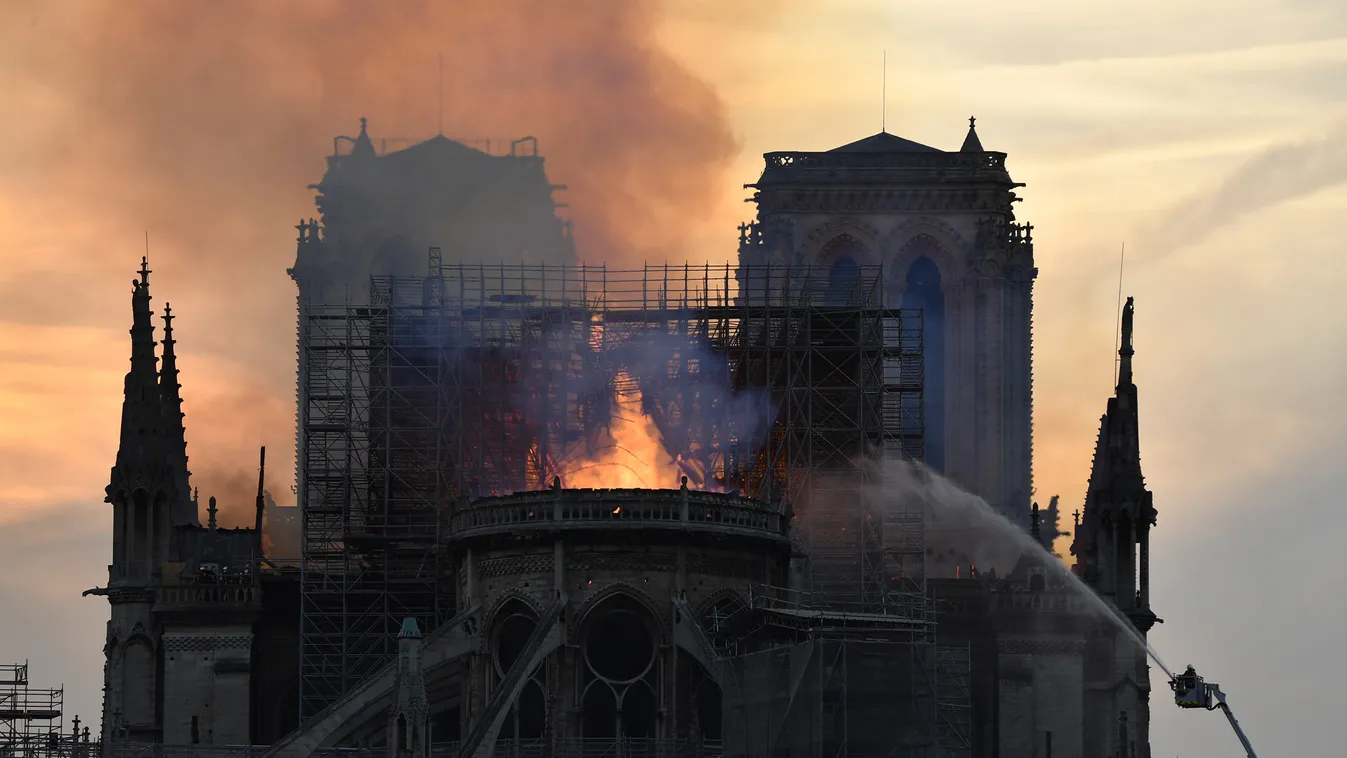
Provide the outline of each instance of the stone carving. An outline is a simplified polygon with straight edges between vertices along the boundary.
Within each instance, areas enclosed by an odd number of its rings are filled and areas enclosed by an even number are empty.
[[[808,264],[820,263],[825,264],[830,262],[816,260],[825,247],[836,238],[845,234],[853,238],[867,250],[870,260],[858,261],[861,265],[880,262],[881,250],[878,232],[872,227],[861,222],[849,219],[840,219],[823,223],[814,228],[799,246],[797,258]]]
[[[606,572],[639,572],[666,573],[676,570],[676,556],[672,554],[628,554],[598,553],[580,553],[569,557],[566,563],[567,571],[587,572],[591,571]]]
[[[240,650],[247,651],[251,649],[253,636],[248,634],[208,635],[200,634],[168,634],[163,637],[163,648],[165,652],[212,652],[226,650]]]
[[[544,572],[550,572],[553,568],[553,557],[549,554],[536,554],[535,555],[509,556],[484,559],[479,562],[478,569],[478,574],[481,579],[497,578],[503,576],[513,576]]]

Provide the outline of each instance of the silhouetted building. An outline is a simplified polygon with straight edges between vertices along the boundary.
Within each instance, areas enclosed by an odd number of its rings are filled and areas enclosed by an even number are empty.
[[[144,743],[221,745],[270,741],[294,727],[296,706],[297,594],[297,578],[273,573],[261,575],[262,548],[259,529],[218,529],[215,498],[209,500],[207,524],[201,525],[195,491],[189,491],[185,434],[170,306],[165,305],[162,365],[156,353],[148,265],[143,261],[139,280],[133,283],[132,367],[126,376],[120,445],[106,497],[113,507],[113,557],[107,586],[89,592],[106,596],[112,606],[107,635],[102,739],[105,746]],[[259,487],[257,520],[260,527],[263,506]]]
[[[411,758],[447,741],[471,755],[581,755],[612,750],[671,756],[881,756],[1149,758],[1149,674],[1144,651],[1051,560],[1001,544],[1000,571],[974,565],[973,531],[925,529],[922,504],[887,503],[883,479],[862,464],[872,454],[924,459],[1046,543],[1031,495],[1031,320],[1034,267],[1031,227],[1015,222],[1016,189],[1001,154],[985,150],[971,123],[960,151],[946,152],[884,133],[826,152],[769,153],[756,191],[757,220],[741,228],[738,268],[718,291],[710,267],[657,281],[638,271],[636,307],[617,305],[619,283],[571,279],[575,255],[538,156],[521,141],[500,157],[440,137],[382,156],[365,130],[332,156],[317,199],[323,222],[302,222],[294,268],[300,298],[299,514],[258,501],[258,524],[272,517],[274,542],[299,519],[303,582],[264,559],[260,532],[202,526],[188,477],[171,323],[167,315],[162,368],[157,370],[146,268],[134,288],[132,342],[121,444],[108,493],[115,515],[108,646],[104,744],[271,745],[269,756],[303,758],[333,747]],[[1141,477],[1129,299],[1116,398],[1110,399],[1074,549],[1078,574],[1145,634],[1157,620],[1149,608],[1148,533],[1156,515]],[[661,490],[546,490],[543,465],[601,424],[617,347],[639,345],[648,334],[691,341],[632,376],[667,444],[686,443],[678,463],[733,491]],[[726,422],[731,389],[768,395],[778,415],[759,430]]]

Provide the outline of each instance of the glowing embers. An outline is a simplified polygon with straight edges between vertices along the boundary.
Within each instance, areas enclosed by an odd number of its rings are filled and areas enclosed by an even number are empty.
[[[672,488],[678,485],[680,471],[674,460],[665,449],[660,432],[652,418],[644,412],[642,392],[624,369],[617,374],[616,383],[617,387],[615,407],[605,440],[594,454],[567,464],[561,478],[566,488]]]
[[[582,633],[583,664],[582,719],[583,738],[652,738],[656,736],[658,703],[656,692],[660,681],[659,656],[647,613],[639,605],[619,595],[591,613]]]
[[[543,738],[547,721],[546,666],[538,666],[528,677],[501,729],[500,738],[514,740],[529,740]],[[512,602],[503,609],[493,637],[493,686],[501,686],[510,668],[525,650],[530,637],[538,625],[530,609],[521,603]]]

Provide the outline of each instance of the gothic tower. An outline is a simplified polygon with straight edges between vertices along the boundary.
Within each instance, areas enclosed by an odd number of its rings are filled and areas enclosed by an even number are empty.
[[[883,266],[885,308],[920,308],[923,312],[925,461],[1027,527],[1031,492],[1031,329],[1032,285],[1035,275],[1030,226],[1016,224],[1013,208],[1019,186],[1005,170],[1005,154],[984,150],[971,121],[961,149],[950,153],[883,132],[826,152],[766,153],[764,173],[754,185],[758,219],[740,230],[741,287],[745,266],[810,267],[829,278],[828,292],[842,292],[863,267]]]
[[[113,504],[113,558],[107,591],[112,610],[107,634],[103,739],[119,738],[149,741],[158,738],[163,707],[160,683],[162,668],[161,634],[153,617],[154,587],[161,583],[165,564],[173,560],[177,551],[175,527],[195,523],[195,507],[187,490],[187,462],[172,335],[171,315],[167,315],[163,378],[157,368],[147,260],[143,259],[139,280],[133,282],[132,304],[133,310],[131,369],[126,376],[119,449],[106,492],[106,502]]]
[[[1070,549],[1075,558],[1074,572],[1118,609],[1144,637],[1159,620],[1149,606],[1149,533],[1157,514],[1140,468],[1138,394],[1132,375],[1134,301],[1129,297],[1123,312],[1116,393],[1103,416],[1083,511]],[[1136,744],[1138,758],[1149,758],[1149,672],[1145,650],[1125,635],[1115,635],[1110,639],[1095,639],[1088,654],[1094,656],[1101,667],[1110,669],[1109,688],[1093,688],[1086,696],[1095,700],[1086,710],[1099,718],[1116,718],[1116,723],[1098,723],[1091,730],[1101,742],[1101,755],[1123,754],[1106,750],[1109,743],[1115,752]]]
[[[200,526],[196,499],[189,490],[185,433],[171,307],[165,305],[161,364],[157,366],[147,260],[142,260],[139,280],[133,283],[132,366],[126,377],[120,443],[106,494],[113,507],[113,555],[108,586],[85,593],[106,596],[112,608],[107,630],[103,727],[104,743],[237,744],[250,740],[250,708],[252,625],[260,611],[260,595],[253,577],[262,551],[258,529],[217,529],[213,497],[209,527]],[[263,496],[259,485],[258,501],[259,527]]]

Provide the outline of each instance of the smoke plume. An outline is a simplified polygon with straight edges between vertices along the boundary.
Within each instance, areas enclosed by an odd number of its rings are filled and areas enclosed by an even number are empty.
[[[1161,257],[1184,247],[1202,242],[1211,235],[1250,214],[1347,181],[1347,123],[1338,126],[1322,137],[1273,146],[1250,158],[1229,175],[1214,191],[1188,200],[1170,209],[1150,232],[1141,254],[1148,259]]]
[[[230,510],[236,497],[251,509],[256,444],[271,445],[282,493],[289,489],[293,411],[271,412],[293,402],[293,286],[282,271],[294,258],[295,219],[314,214],[310,184],[321,178],[334,135],[356,133],[359,117],[369,116],[374,137],[428,138],[439,131],[464,139],[538,137],[552,181],[569,186],[558,198],[569,204],[581,258],[622,264],[699,255],[683,247],[733,185],[726,173],[737,149],[724,105],[712,87],[686,70],[657,37],[665,4],[654,0],[588,0],[574,4],[535,0],[401,0],[394,4],[344,0],[233,0],[221,3],[14,0],[0,11],[0,84],[16,117],[6,120],[0,152],[0,242],[23,259],[24,291],[68,290],[72,270],[88,282],[124,282],[139,261],[143,230],[149,229],[157,308],[168,298],[178,307],[190,453],[203,500],[211,489]],[[86,285],[98,295],[61,301],[51,318],[122,329],[129,318],[119,285]],[[261,387],[231,414],[210,414],[197,400],[220,393],[231,380],[207,375],[192,353],[222,356]],[[0,319],[30,318],[22,306],[0,307]]]
[[[661,47],[656,36],[662,5],[654,0],[599,0],[562,4],[543,0],[408,0],[391,5],[350,0],[242,1],[223,3],[183,3],[172,0],[93,2],[47,8],[33,20],[62,43],[28,50],[44,84],[55,85],[70,110],[64,128],[35,139],[41,155],[68,173],[67,179],[144,218],[155,232],[172,233],[193,263],[209,255],[276,276],[287,261],[292,219],[311,212],[306,185],[320,178],[333,135],[355,133],[359,116],[369,116],[376,136],[426,139],[442,128],[450,137],[499,139],[537,135],[554,181],[568,184],[580,248],[592,259],[636,261],[679,248],[690,224],[718,200],[735,147],[724,106],[711,86],[695,78]],[[251,235],[266,245],[240,245]]]

